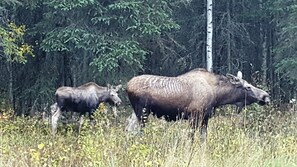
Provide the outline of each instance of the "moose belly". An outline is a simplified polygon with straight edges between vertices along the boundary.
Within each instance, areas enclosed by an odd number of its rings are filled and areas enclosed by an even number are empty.
[[[168,121],[175,121],[179,119],[187,119],[188,117],[186,113],[185,111],[184,113],[184,108],[183,108],[168,106],[153,105],[149,107],[153,115],[157,116],[158,118],[163,117]]]

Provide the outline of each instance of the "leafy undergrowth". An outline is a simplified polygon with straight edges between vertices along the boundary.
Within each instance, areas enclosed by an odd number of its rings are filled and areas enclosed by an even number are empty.
[[[50,125],[36,118],[16,118],[12,120],[1,120],[0,125],[1,129],[0,134],[0,166],[4,167],[19,166],[24,167],[28,166],[32,167],[37,166],[87,166],[106,167],[110,166],[121,167],[139,166],[154,167],[158,166],[163,167],[187,167],[185,166],[230,167],[288,167],[297,166],[297,113],[277,111],[271,108],[261,108],[256,106],[239,114],[232,114],[233,110],[224,114],[217,113],[209,122],[209,127],[207,141],[205,144],[200,144],[198,132],[196,133],[195,140],[192,144],[188,136],[189,129],[186,121],[169,122],[151,117],[149,122],[143,133],[133,134],[128,134],[124,131],[126,123],[127,113],[122,113],[116,118],[109,114],[105,115],[100,114],[96,115],[97,124],[92,127],[86,120],[80,135],[77,134],[77,126],[71,123],[65,127],[59,125],[58,132],[55,136],[51,136]]]

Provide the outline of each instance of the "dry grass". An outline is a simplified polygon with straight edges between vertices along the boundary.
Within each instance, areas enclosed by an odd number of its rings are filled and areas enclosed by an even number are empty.
[[[206,144],[201,145],[199,142],[199,135],[197,132],[195,142],[192,144],[188,138],[188,125],[185,121],[169,122],[151,117],[147,127],[145,129],[143,134],[125,134],[124,129],[126,124],[125,119],[125,114],[121,114],[119,118],[115,119],[110,115],[96,115],[97,123],[95,127],[90,128],[88,123],[85,123],[81,134],[78,136],[74,130],[74,126],[70,125],[65,129],[60,125],[56,136],[51,136],[49,125],[34,118],[26,119],[20,118],[13,120],[0,121],[0,132],[1,136],[0,145],[0,166],[4,167],[19,166],[25,167],[28,166],[77,166],[128,167],[133,166],[138,167],[153,167],[157,166],[164,167],[195,167],[199,166],[214,167],[287,167],[297,166],[297,113],[280,112],[270,108],[262,108],[255,106],[237,116],[228,110],[223,114],[218,114],[209,121],[209,134]]]

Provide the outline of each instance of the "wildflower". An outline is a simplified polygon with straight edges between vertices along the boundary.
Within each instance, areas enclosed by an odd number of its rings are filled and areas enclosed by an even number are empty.
[[[41,149],[39,150],[43,149],[44,145],[43,143],[42,143],[38,145],[38,149]]]

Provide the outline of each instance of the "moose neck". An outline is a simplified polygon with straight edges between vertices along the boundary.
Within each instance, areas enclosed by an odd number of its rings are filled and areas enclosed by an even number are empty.
[[[216,100],[215,105],[216,107],[221,106],[227,104],[234,104],[240,101],[245,95],[243,90],[237,88],[230,84],[231,85],[227,85],[222,88],[222,87],[217,88],[216,95]]]
[[[102,90],[99,92],[97,92],[97,95],[100,102],[107,102],[109,99],[109,93],[107,88],[103,90]]]

